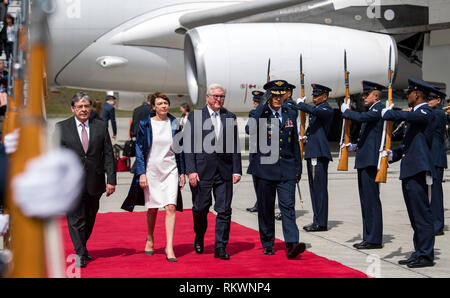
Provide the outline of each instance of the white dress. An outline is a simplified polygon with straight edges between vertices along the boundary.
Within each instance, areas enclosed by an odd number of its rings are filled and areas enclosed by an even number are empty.
[[[152,131],[152,141],[151,148],[148,155],[147,160],[146,174],[149,188],[144,190],[146,208],[161,208],[170,204],[176,205],[177,200],[179,180],[175,154],[173,151],[173,144],[171,124],[170,120],[164,121],[151,121]]]

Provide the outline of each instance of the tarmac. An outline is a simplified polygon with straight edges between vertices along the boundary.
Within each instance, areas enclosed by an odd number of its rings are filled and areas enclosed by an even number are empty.
[[[408,258],[413,251],[413,232],[402,195],[401,184],[399,178],[400,162],[392,164],[389,169],[387,183],[381,185],[381,196],[383,215],[383,248],[374,250],[357,250],[351,245],[362,241],[362,221],[361,210],[357,185],[357,172],[353,169],[354,161],[354,155],[349,156],[349,170],[345,172],[337,171],[338,155],[337,144],[331,144],[334,161],[329,164],[329,178],[328,182],[329,200],[329,230],[325,232],[308,233],[301,228],[311,223],[313,217],[305,162],[303,162],[303,174],[300,183],[300,187],[303,200],[303,208],[297,193],[296,200],[296,210],[297,222],[300,232],[300,241],[307,243],[307,250],[318,255],[338,262],[374,277],[389,278],[421,278],[430,277],[439,278],[450,277],[450,232],[449,228],[450,216],[449,208],[445,208],[445,235],[435,237],[435,267],[412,269],[398,264],[399,260]],[[254,205],[256,199],[251,176],[246,173],[248,165],[248,153],[243,152],[242,157],[243,175],[241,181],[233,187],[232,220],[251,229],[258,230],[257,213],[250,213],[245,209]],[[128,192],[132,178],[132,174],[128,172],[119,172],[116,192],[108,198],[102,196],[99,213],[118,212],[125,212],[120,207]],[[117,144],[123,144],[128,138],[129,118],[117,118],[118,133]],[[444,199],[444,206],[450,206],[450,171],[446,170],[443,177],[447,182],[443,183]],[[188,184],[182,191],[184,207],[189,210],[192,206],[191,195]],[[238,118],[238,125],[242,143],[244,136],[243,130],[247,118]],[[283,240],[281,221],[276,221],[276,238]],[[49,119],[48,123],[49,131],[53,131],[55,123],[62,119]],[[145,207],[136,207],[134,211],[146,211]]]

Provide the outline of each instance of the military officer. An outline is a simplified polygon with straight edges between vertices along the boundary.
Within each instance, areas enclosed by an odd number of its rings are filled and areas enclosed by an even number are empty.
[[[381,112],[385,105],[380,102],[382,91],[385,87],[379,84],[367,81],[363,81],[363,98],[365,106],[370,109],[366,112],[357,112],[349,109],[349,104],[342,104],[341,109],[343,118],[362,123],[360,134],[357,144],[347,144],[350,151],[356,150],[355,168],[358,173],[358,186],[362,213],[363,233],[363,242],[352,245],[358,249],[373,249],[382,248],[382,234],[383,230],[382,215],[382,208],[380,199],[379,184],[375,181],[379,157],[379,150],[382,137],[384,121],[381,118]]]
[[[327,187],[328,165],[332,158],[327,138],[327,135],[331,125],[334,113],[332,108],[327,102],[329,94],[332,90],[325,86],[318,84],[312,84],[313,90],[312,94],[313,98],[314,107],[304,103],[305,98],[299,98],[296,105],[291,107],[310,114],[309,126],[306,132],[306,138],[302,140],[305,144],[304,151],[304,158],[307,162],[310,193],[314,216],[312,225],[302,227],[309,232],[327,231],[328,227],[328,192]]]
[[[252,173],[255,178],[257,191],[258,221],[260,236],[265,255],[271,255],[275,254],[273,247],[275,238],[275,226],[274,211],[276,194],[278,194],[279,207],[282,215],[282,228],[287,250],[287,258],[293,259],[305,250],[305,244],[299,242],[299,231],[296,223],[295,210],[295,184],[301,176],[301,167],[296,120],[296,114],[294,110],[283,107],[285,90],[287,82],[282,80],[269,81],[265,86],[267,102],[259,105],[253,117],[258,125],[258,134],[257,151],[252,160]],[[269,145],[272,150],[263,150],[265,145]]]
[[[429,198],[429,189],[428,185],[431,185],[434,174],[434,168],[431,154],[432,130],[431,122],[433,117],[432,111],[427,102],[428,96],[433,87],[425,82],[414,79],[409,79],[408,100],[408,105],[412,108],[411,111],[395,111],[389,108],[382,109],[382,119],[391,121],[402,120],[406,121],[407,129],[402,145],[398,149],[389,152],[388,158],[389,162],[395,162],[401,159],[400,172],[400,179],[402,182],[402,189],[405,202],[412,227],[414,231],[413,239],[415,251],[408,259],[400,260],[399,264],[406,265],[410,268],[417,268],[430,266],[434,266],[434,250],[435,236],[433,223],[433,219]]]
[[[428,103],[432,110],[434,116],[433,119],[433,137],[431,150],[436,176],[433,180],[431,195],[431,207],[433,215],[434,231],[436,236],[444,235],[444,217],[443,194],[442,184],[444,169],[447,168],[447,157],[444,143],[445,139],[447,119],[446,114],[441,105],[444,98],[446,98],[446,94],[438,90],[433,90],[430,94],[430,98]]]
[[[253,108],[249,113],[249,119],[252,118],[255,113],[256,109],[264,95],[264,92],[256,90],[252,92],[253,98]],[[249,154],[249,164],[247,172],[247,174],[253,174],[251,173],[252,163],[252,158],[254,154],[251,151]],[[249,212],[257,212],[257,202],[255,202],[254,206],[246,209]],[[245,130],[246,134],[250,135],[251,134],[250,129],[251,123],[250,125],[249,121],[245,127]],[[256,187],[255,180],[254,176],[252,176],[253,184],[256,194]],[[252,127],[254,128],[252,134],[255,133],[255,128],[257,127]],[[252,146],[249,147],[252,148]]]

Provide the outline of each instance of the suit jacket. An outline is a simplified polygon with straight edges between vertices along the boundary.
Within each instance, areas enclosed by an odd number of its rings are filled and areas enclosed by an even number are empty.
[[[267,145],[271,147],[272,141],[273,130],[276,126],[271,124],[279,122],[279,146],[276,147],[278,155],[277,161],[273,163],[265,162],[260,161],[263,158],[268,158],[272,155],[273,157],[273,152],[266,152],[260,147],[264,144],[259,134],[257,138],[257,152],[252,156],[249,167],[248,172],[256,176],[267,180],[278,181],[282,181],[293,180],[302,173],[302,165],[300,159],[300,147],[298,142],[297,119],[297,111],[291,109],[284,105],[280,110],[282,119],[281,124],[279,118],[275,118],[272,112],[267,104],[260,104],[257,108],[253,116],[256,121],[258,127],[257,132],[260,132],[260,119],[267,118],[267,127],[266,134]]]
[[[208,180],[212,179],[218,170],[223,180],[232,180],[232,175],[237,174],[242,175],[241,154],[238,140],[239,136],[237,128],[236,116],[225,108],[221,108],[219,112],[221,123],[221,130],[219,139],[215,139],[215,134],[208,108],[206,106],[201,110],[197,110],[190,112],[184,129],[184,147],[186,170],[187,174],[194,173],[198,173],[200,180]],[[205,148],[204,143],[212,144],[211,148]],[[234,123],[233,127],[226,127],[232,123]]]
[[[295,106],[291,105],[292,107],[310,114],[310,118],[308,127],[305,133],[307,137],[307,142],[304,147],[304,159],[319,158],[321,157],[328,158],[331,162],[332,158],[330,151],[327,136],[333,120],[334,112],[330,105],[326,102],[325,102],[314,107],[304,103],[300,103]]]
[[[107,184],[116,185],[116,163],[114,158],[112,146],[108,129],[103,121],[95,119],[89,122],[89,144],[87,152],[85,153],[76,127],[75,116],[55,124],[61,133],[61,146],[69,149],[76,153],[80,160],[84,168],[85,178],[84,190],[90,195],[98,195],[104,193],[106,188],[105,179],[105,171],[107,176]]]
[[[130,136],[132,137],[136,137],[138,132],[140,122],[146,119],[150,114],[151,110],[151,106],[149,105],[142,105],[133,110],[132,122],[130,128]]]
[[[113,131],[113,135],[117,135],[117,127],[115,117],[115,110],[114,106],[110,105],[109,103],[105,102],[102,107],[102,113],[101,117],[104,121],[105,122],[107,127],[108,127],[108,121],[111,120],[112,129]]]
[[[432,127],[431,123],[433,116],[431,108],[426,104],[425,104],[410,112],[404,111],[389,110],[384,114],[383,119],[392,121],[399,120],[405,120],[407,127],[404,139],[401,146],[395,150],[393,150],[393,163],[401,159],[400,174],[400,179],[402,180],[408,178],[425,171],[433,173],[432,174],[435,178],[435,173],[431,154],[432,136]]]
[[[365,168],[371,166],[378,166],[379,152],[383,130],[383,126],[384,122],[381,117],[381,110],[385,108],[385,105],[380,102],[377,102],[370,108],[368,112],[358,112],[348,109],[341,115],[345,118],[353,121],[362,122],[361,130],[357,147],[355,163],[355,168],[358,169]]]
[[[121,207],[123,209],[132,212],[135,205],[145,205],[145,200],[144,193],[139,184],[139,179],[141,174],[146,174],[147,163],[146,161],[152,145],[153,133],[152,134],[151,116],[149,116],[140,122],[137,134],[136,145],[136,170],[127,196]],[[172,128],[172,137],[174,137],[175,154],[179,176],[180,175],[185,173],[184,156],[180,146],[178,153],[176,141],[182,146],[182,139],[176,139],[176,137],[181,137],[179,121],[175,117],[168,113]],[[178,193],[176,210],[181,211],[183,210],[182,195],[179,189]]]
[[[441,106],[431,109],[434,115],[432,123],[433,129],[433,137],[431,150],[432,154],[434,167],[447,168],[447,157],[445,145],[446,126],[447,122],[447,117],[446,113]]]

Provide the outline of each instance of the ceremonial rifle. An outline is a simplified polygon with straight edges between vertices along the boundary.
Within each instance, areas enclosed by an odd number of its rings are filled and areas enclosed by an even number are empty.
[[[347,146],[350,142],[350,131],[351,121],[343,118],[343,123],[340,142],[340,153],[339,158],[338,171],[348,171],[348,148]],[[349,108],[351,108],[350,103],[349,80],[349,72],[347,69],[347,53],[344,49],[344,62],[345,78],[346,94],[345,103],[349,105]]]
[[[267,77],[267,82],[271,81],[270,80],[270,73],[271,63],[271,59],[269,58],[268,62]]]
[[[301,122],[300,130],[300,134],[301,138],[299,142],[300,146],[300,155],[302,161],[303,159],[303,149],[304,145],[303,143],[303,139],[305,135],[306,115],[306,113],[302,111],[300,113],[300,124]],[[303,70],[302,53],[300,56],[300,74],[301,94],[301,98],[305,97],[305,93],[304,76]]]
[[[383,134],[380,147],[380,152],[378,166],[378,172],[376,178],[376,182],[382,183],[386,183],[387,179],[388,157],[387,153],[391,148],[392,133],[393,123],[392,121],[384,121]],[[393,77],[393,72],[391,64],[392,54],[392,47],[390,47],[389,56],[388,78],[389,80],[388,94],[388,98],[386,102],[386,107],[390,107],[393,103],[392,99],[393,95],[392,85]]]

